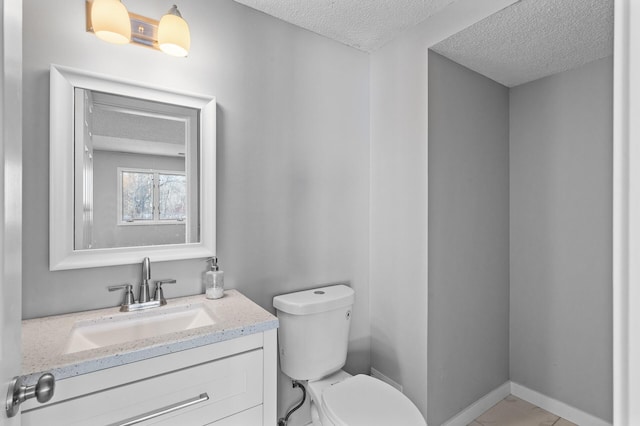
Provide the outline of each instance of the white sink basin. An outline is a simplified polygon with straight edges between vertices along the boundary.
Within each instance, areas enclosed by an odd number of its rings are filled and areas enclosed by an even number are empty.
[[[170,333],[183,331],[216,324],[215,316],[202,304],[185,306],[171,307],[163,307],[155,308],[151,311],[128,314],[124,313],[91,321],[80,321],[76,323],[70,333],[66,348],[65,353],[73,353],[91,349],[125,343],[131,341],[150,338]]]

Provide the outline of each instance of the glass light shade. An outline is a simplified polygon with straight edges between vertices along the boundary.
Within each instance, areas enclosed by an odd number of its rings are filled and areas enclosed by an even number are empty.
[[[158,45],[161,50],[169,55],[183,57],[187,56],[190,48],[190,33],[188,25],[178,12],[176,6],[173,6],[169,12],[162,17],[158,25]]]
[[[130,42],[131,38],[131,23],[128,11],[124,5],[120,0],[93,0],[91,8],[91,24],[95,35],[101,39],[111,43],[120,44],[125,44]]]

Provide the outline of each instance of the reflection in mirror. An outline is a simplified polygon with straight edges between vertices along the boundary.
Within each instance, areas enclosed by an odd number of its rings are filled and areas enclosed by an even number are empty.
[[[215,256],[215,142],[215,97],[184,93],[52,64],[50,76],[50,239],[50,270],[58,270],[138,263],[145,257],[159,261]]]
[[[197,109],[76,88],[75,93],[75,250],[191,243],[199,241],[197,166],[198,154]]]

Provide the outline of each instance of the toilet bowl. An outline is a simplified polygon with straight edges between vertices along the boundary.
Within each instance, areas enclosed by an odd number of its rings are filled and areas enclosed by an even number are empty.
[[[280,324],[278,332],[279,359],[282,372],[295,381],[306,381],[311,400],[312,421],[314,426],[388,426],[392,425],[413,426],[426,426],[426,422],[417,407],[401,392],[383,381],[364,375],[353,376],[342,370],[346,360],[351,313],[355,297],[353,289],[345,285],[333,285],[274,297],[273,302]]]
[[[341,370],[323,379],[309,382],[307,386],[311,397],[312,426],[384,426],[391,425],[414,426],[426,426],[426,422],[417,408],[407,397],[398,390],[386,383],[373,377],[362,375],[353,376]]]

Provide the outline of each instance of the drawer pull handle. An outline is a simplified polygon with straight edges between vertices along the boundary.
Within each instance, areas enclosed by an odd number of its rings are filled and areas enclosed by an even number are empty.
[[[152,411],[143,414],[135,417],[130,418],[120,422],[114,423],[109,426],[128,426],[143,422],[166,414],[180,410],[199,403],[207,401],[209,397],[206,392],[199,395],[199,396]]]

